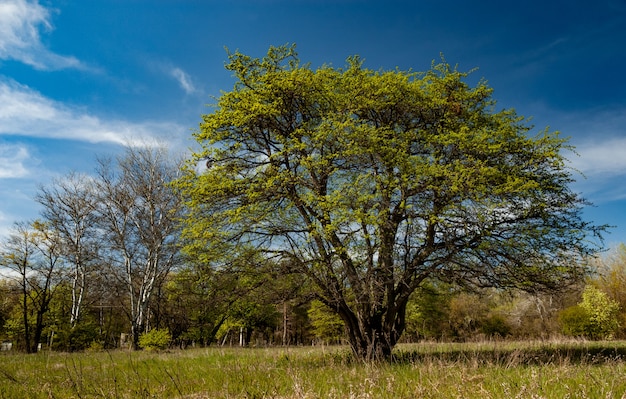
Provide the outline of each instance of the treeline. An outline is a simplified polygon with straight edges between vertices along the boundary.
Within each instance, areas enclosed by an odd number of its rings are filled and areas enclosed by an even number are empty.
[[[17,223],[12,232],[0,247],[0,264],[5,275],[3,301],[4,334],[26,352],[35,352],[41,343],[69,350],[82,348],[96,341],[108,346],[117,345],[122,331],[130,334],[130,344],[136,348],[139,336],[153,325],[151,312],[161,299],[156,297],[164,286],[170,271],[180,268],[183,264],[179,249],[179,228],[182,209],[180,197],[169,185],[180,172],[180,163],[172,162],[163,148],[128,148],[123,155],[115,159],[98,159],[94,175],[71,174],[39,190],[36,199],[42,206],[41,217],[38,221]]]
[[[167,344],[181,347],[213,345],[309,345],[315,343],[337,343],[345,340],[344,325],[338,316],[315,298],[311,284],[303,275],[290,273],[291,268],[261,257],[251,248],[248,256],[236,258],[238,263],[214,262],[192,258],[181,252],[180,220],[185,211],[180,197],[171,184],[179,176],[181,163],[172,161],[163,148],[129,148],[117,159],[99,159],[93,175],[70,174],[39,190],[36,198],[42,207],[40,220],[16,223],[12,232],[0,245],[0,262],[3,277],[0,281],[0,339],[12,343],[14,349],[33,353],[43,347],[66,351],[126,346],[139,348],[141,336],[166,331]],[[561,292],[535,293],[497,289],[465,289],[435,280],[429,282],[413,293],[407,307],[404,340],[469,340],[487,338],[545,338],[562,334],[596,339],[626,337],[626,246],[622,245],[608,256],[590,260],[590,273],[576,286]]]

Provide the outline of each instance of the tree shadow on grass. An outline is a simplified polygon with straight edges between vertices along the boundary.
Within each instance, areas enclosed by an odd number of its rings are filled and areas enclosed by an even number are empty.
[[[396,364],[417,364],[431,362],[438,362],[454,364],[491,365],[503,367],[512,367],[530,365],[551,365],[574,364],[597,365],[608,363],[623,362],[626,358],[626,346],[611,345],[611,343],[601,344],[594,343],[589,345],[549,345],[544,347],[512,348],[491,348],[477,349],[473,348],[448,350],[446,349],[425,351],[421,350],[401,351],[394,353],[392,362]]]

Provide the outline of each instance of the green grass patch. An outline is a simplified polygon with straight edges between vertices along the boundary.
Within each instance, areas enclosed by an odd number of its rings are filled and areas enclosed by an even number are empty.
[[[427,343],[401,346],[395,351],[394,362],[387,364],[365,364],[355,361],[346,347],[268,348],[212,348],[164,352],[128,352],[124,351],[81,353],[65,353],[45,352],[34,355],[0,354],[0,398],[301,398],[585,398],[620,398],[626,393],[626,342],[587,342],[495,342],[488,343],[454,344]]]

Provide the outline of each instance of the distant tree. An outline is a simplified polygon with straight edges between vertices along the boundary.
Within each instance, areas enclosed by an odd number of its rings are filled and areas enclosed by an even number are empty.
[[[360,360],[387,359],[405,328],[405,314],[410,295],[429,278],[480,286],[519,287],[529,290],[563,287],[583,274],[578,260],[597,249],[588,238],[604,230],[581,219],[581,209],[587,203],[568,188],[573,179],[561,151],[569,148],[565,140],[546,130],[533,138],[524,119],[511,110],[496,111],[491,89],[482,81],[472,88],[465,81],[467,75],[442,62],[424,73],[368,70],[358,57],[350,57],[344,70],[325,65],[315,70],[300,64],[293,46],[271,47],[266,57],[258,59],[237,52],[230,54],[226,67],[238,79],[233,90],[222,94],[213,113],[205,115],[195,136],[203,149],[195,153],[178,185],[186,199],[187,213],[185,233],[187,251],[198,256],[238,256],[236,248],[251,246],[265,252],[266,256],[293,266],[293,271],[305,274],[315,286],[318,299],[342,317],[353,352]]]
[[[558,318],[564,335],[575,337],[583,337],[587,336],[589,317],[586,311],[580,305],[573,305],[564,309],[560,312]]]
[[[0,267],[5,267],[11,271],[8,275],[19,288],[21,297],[20,310],[21,323],[15,320],[11,323],[15,331],[16,327],[24,341],[24,349],[29,353],[37,352],[38,346],[42,341],[42,335],[45,325],[45,316],[48,311],[56,285],[60,282],[61,272],[61,243],[57,235],[45,224],[38,221],[30,223],[16,223],[5,242],[0,245]]]
[[[474,336],[480,332],[483,323],[489,312],[489,305],[478,295],[473,293],[461,292],[454,296],[450,301],[449,320],[452,336],[453,338],[461,340],[467,339]]]
[[[345,336],[345,330],[343,322],[339,316],[320,301],[312,301],[308,313],[312,328],[313,335],[319,340],[326,343],[339,343]]]
[[[54,296],[50,303],[47,318],[46,327],[44,331],[48,337],[48,342],[52,349],[66,351],[74,351],[87,349],[95,342],[103,342],[102,337],[101,330],[98,325],[97,320],[92,312],[88,312],[88,308],[81,311],[80,321],[72,325],[68,316],[71,311],[74,298],[72,294],[73,290],[71,278],[64,276],[64,280],[55,286],[54,291]],[[73,275],[73,266],[69,266],[68,274]]]
[[[106,264],[110,266],[107,275],[115,280],[111,286],[125,290],[125,310],[130,321],[133,347],[138,348],[139,335],[144,332],[147,325],[151,300],[157,286],[163,283],[169,271],[179,263],[179,219],[182,211],[180,198],[169,184],[178,176],[179,165],[171,160],[164,148],[134,148],[128,147],[123,155],[117,158],[115,163],[110,160],[100,160],[94,184],[98,202],[96,212],[102,256]]]
[[[512,327],[507,321],[504,315],[494,312],[489,314],[482,322],[481,327],[481,333],[490,338],[504,338],[510,335],[512,331]]]
[[[406,332],[407,338],[414,340],[425,339],[440,339],[449,337],[450,317],[450,305],[453,294],[453,292],[448,285],[435,284],[431,282],[426,282],[417,290],[412,294],[407,305],[406,320]]]
[[[541,293],[530,293],[518,290],[509,292],[509,301],[502,304],[503,312],[506,316],[508,323],[511,327],[511,335],[518,339],[537,338],[548,338],[554,335],[561,333],[561,327],[559,324],[559,312],[577,302],[580,296],[579,290],[573,288],[569,290]]]
[[[263,341],[269,341],[271,334],[280,324],[280,314],[275,306],[252,296],[247,298],[242,298],[234,303],[232,308],[229,313],[228,324],[231,330],[238,330],[239,334],[239,345],[246,346],[250,344],[252,340],[253,332],[258,332]]]
[[[3,340],[7,338],[5,323],[11,318],[11,313],[14,308],[16,308],[20,301],[20,289],[16,282],[5,278],[0,278],[0,340]]]
[[[71,306],[69,310],[69,323],[71,328],[75,327],[81,317],[90,275],[98,258],[98,250],[96,230],[96,212],[97,200],[92,179],[85,175],[71,173],[65,177],[55,180],[49,187],[41,187],[35,198],[43,207],[42,216],[56,232],[62,244],[62,255],[66,263],[71,266],[70,270],[71,292]]]
[[[166,295],[166,311],[167,326],[172,333],[173,339],[178,341],[182,346],[189,344],[204,346],[212,344],[215,340],[218,332],[228,318],[231,305],[243,295],[235,275],[197,266],[192,266],[177,272],[165,286],[164,291]]]

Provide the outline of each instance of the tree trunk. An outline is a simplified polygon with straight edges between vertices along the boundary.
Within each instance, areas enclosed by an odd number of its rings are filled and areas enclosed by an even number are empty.
[[[36,316],[36,320],[35,329],[33,335],[33,340],[32,344],[31,353],[37,353],[39,349],[39,343],[40,345],[44,326],[43,319],[44,314],[47,309],[38,310]]]
[[[140,349],[139,344],[139,337],[142,332],[141,327],[137,322],[133,321],[131,325],[131,334],[132,338],[131,349],[134,350],[138,350]]]
[[[380,311],[374,315],[365,313],[365,310],[358,313],[364,316],[359,317],[351,310],[339,312],[346,325],[348,336],[348,340],[354,355],[358,359],[365,362],[386,362],[391,360],[392,352],[403,332],[405,327],[405,321],[406,303],[391,307],[382,312]]]
[[[28,293],[24,288],[23,293],[22,302],[22,316],[23,320],[24,332],[25,348],[27,353],[32,353],[32,347],[31,332],[28,317]]]
[[[86,278],[84,270],[82,265],[78,266],[80,260],[75,260],[76,265],[72,282],[72,301],[70,319],[70,328],[74,329],[80,320],[82,307],[82,303],[85,292]]]
[[[286,301],[283,301],[283,324],[282,341],[282,345],[285,346],[288,344],[287,338],[288,336],[288,321],[287,310],[288,310]]]
[[[390,332],[385,330],[381,324],[376,326],[369,324],[361,325],[355,332],[349,335],[349,342],[352,350],[357,359],[367,362],[387,361],[391,360],[391,354],[396,342],[391,336]]]

